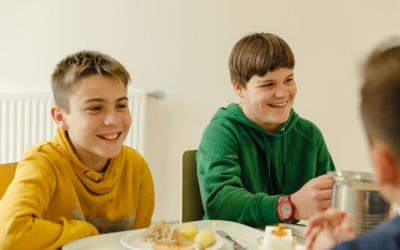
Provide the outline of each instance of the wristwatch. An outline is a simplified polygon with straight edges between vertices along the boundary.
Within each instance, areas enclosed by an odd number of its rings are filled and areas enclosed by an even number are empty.
[[[280,217],[283,218],[286,223],[290,223],[294,224],[299,222],[299,220],[296,220],[294,217],[295,208],[293,203],[290,200],[290,195],[285,195],[281,197],[277,207],[277,212]]]

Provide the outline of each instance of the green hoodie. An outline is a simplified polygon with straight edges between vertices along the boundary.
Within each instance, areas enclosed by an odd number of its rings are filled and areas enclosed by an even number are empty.
[[[334,165],[320,130],[311,122],[301,118],[292,109],[288,120],[276,131],[272,134],[264,130],[245,116],[238,104],[231,103],[228,107],[219,109],[204,132],[197,154],[198,175],[203,206],[206,214],[204,219],[228,220],[263,228],[267,225],[280,222],[276,211],[277,201],[280,196],[294,193],[310,180],[335,169]]]

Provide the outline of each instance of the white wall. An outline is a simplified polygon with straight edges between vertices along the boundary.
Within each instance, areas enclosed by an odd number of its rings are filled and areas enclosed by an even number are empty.
[[[270,32],[281,36],[292,48],[296,57],[295,73],[299,91],[294,107],[301,116],[314,122],[322,131],[338,169],[371,171],[367,151],[367,144],[358,111],[359,99],[358,91],[360,86],[359,67],[368,52],[383,39],[399,33],[400,17],[400,0],[356,0],[348,1],[292,0],[284,1],[254,0],[240,1],[226,0],[220,1],[208,0],[156,1],[106,0],[32,1],[0,1],[0,90],[49,88],[51,74],[56,64],[67,55],[83,49],[98,50],[113,56],[125,66],[131,74],[134,87],[142,87],[149,91],[161,89],[167,93],[163,101],[150,100],[148,104],[149,112],[148,116],[146,156],[154,178],[156,191],[156,207],[153,220],[177,221],[179,217],[179,179],[180,155],[186,149],[197,149],[203,131],[212,116],[218,108],[232,102],[239,102],[232,89],[227,64],[230,50],[239,39],[250,32]]]

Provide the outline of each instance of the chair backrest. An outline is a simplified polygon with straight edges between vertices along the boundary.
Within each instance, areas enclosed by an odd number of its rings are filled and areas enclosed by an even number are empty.
[[[197,170],[196,154],[197,150],[192,150],[183,152],[181,159],[181,183],[180,218],[180,223],[202,220],[204,215],[204,211],[201,199],[200,190],[198,181]]]
[[[18,162],[16,162],[12,163],[0,164],[0,200],[1,200],[7,189],[9,185],[12,181],[14,178],[15,173]]]

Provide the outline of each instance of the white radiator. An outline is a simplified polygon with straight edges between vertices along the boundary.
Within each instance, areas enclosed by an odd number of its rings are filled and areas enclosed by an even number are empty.
[[[41,141],[51,139],[55,134],[56,125],[51,116],[50,110],[53,105],[53,96],[51,91],[0,91],[0,164],[19,161],[28,148]],[[145,91],[141,89],[129,89],[128,95],[129,101],[129,107],[132,118],[132,124],[128,135],[124,143],[125,144],[135,149],[144,155],[144,135],[145,123],[146,101],[147,95]]]

